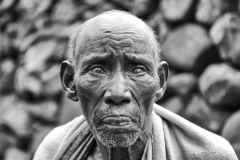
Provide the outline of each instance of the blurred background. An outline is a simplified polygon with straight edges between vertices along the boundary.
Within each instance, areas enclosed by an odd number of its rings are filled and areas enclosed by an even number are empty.
[[[165,97],[157,103],[208,130],[224,137],[229,141],[240,158],[240,13],[240,0],[234,0],[115,0],[0,0],[0,131],[0,160],[31,160],[34,152],[45,136],[55,127],[66,123],[81,114],[78,104],[67,99],[62,90],[59,75],[61,61],[65,59],[66,48],[69,35],[81,24],[86,20],[108,10],[117,9],[131,12],[147,22],[155,31],[159,41],[162,45],[162,58],[168,62],[170,66],[168,85]]]

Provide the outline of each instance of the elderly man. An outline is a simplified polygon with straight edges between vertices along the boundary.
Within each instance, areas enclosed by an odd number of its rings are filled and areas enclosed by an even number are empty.
[[[34,156],[34,160],[128,160],[185,160],[189,159],[206,160],[218,159],[227,160],[238,160],[232,148],[226,140],[195,125],[155,104],[155,102],[161,98],[165,92],[168,73],[168,66],[166,62],[160,60],[159,54],[160,50],[153,31],[141,20],[134,16],[128,13],[120,11],[110,11],[99,15],[85,22],[71,38],[68,53],[70,58],[62,63],[61,72],[61,81],[67,97],[74,101],[79,101],[83,115],[66,124],[55,129],[47,136],[39,147]]]

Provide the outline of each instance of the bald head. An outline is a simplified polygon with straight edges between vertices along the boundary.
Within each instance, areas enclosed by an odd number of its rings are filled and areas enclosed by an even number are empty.
[[[79,101],[82,112],[92,132],[101,144],[108,147],[113,147],[124,148],[132,146],[138,139],[143,140],[148,140],[145,136],[150,134],[152,124],[151,119],[152,111],[154,102],[160,99],[165,91],[167,78],[168,66],[166,62],[162,61],[158,63],[159,57],[158,45],[153,32],[143,21],[128,13],[119,11],[110,11],[99,15],[85,22],[72,37],[70,41],[70,54],[72,62],[67,60],[62,63],[60,75],[63,87],[67,96],[74,101]]]
[[[121,41],[121,39],[126,39],[127,37],[131,37],[131,40],[122,42],[119,46],[135,43],[140,40],[144,40],[148,42],[146,48],[150,50],[155,57],[156,63],[160,61],[160,56],[159,58],[160,50],[159,45],[157,41],[154,33],[150,27],[144,22],[140,19],[133,15],[127,12],[114,10],[112,11],[108,11],[101,14],[89,20],[82,24],[78,30],[71,36],[69,42],[68,57],[72,62],[74,66],[76,66],[82,53],[86,52],[88,50],[93,47],[91,43],[93,41],[98,41],[100,46],[102,45],[106,45],[107,41],[105,38],[112,36],[114,40],[115,35],[117,35],[116,41]],[[96,44],[95,45],[96,48]]]

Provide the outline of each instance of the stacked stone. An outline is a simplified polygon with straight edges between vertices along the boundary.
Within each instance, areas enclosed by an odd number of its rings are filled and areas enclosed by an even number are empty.
[[[67,40],[70,34],[74,32],[81,23],[104,11],[115,9],[130,11],[147,22],[154,30],[162,47],[161,57],[169,63],[170,67],[167,91],[163,99],[157,103],[208,130],[224,137],[230,142],[240,158],[240,39],[240,16],[238,12],[240,8],[239,0],[226,1],[222,0],[201,0],[197,1],[191,0],[128,0],[124,1],[112,0],[32,0],[0,0],[0,7],[0,136],[0,160],[31,159],[36,149],[46,135],[55,127],[65,123],[81,114],[79,104],[68,100],[63,93],[59,76],[59,71],[62,60],[66,59]]]

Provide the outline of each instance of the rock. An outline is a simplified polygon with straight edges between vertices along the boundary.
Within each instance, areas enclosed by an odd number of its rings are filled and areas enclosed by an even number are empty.
[[[30,31],[36,30],[36,28],[34,24],[31,20],[26,18],[27,19],[22,18],[22,19],[7,24],[7,27],[5,33],[10,36],[11,36],[12,44],[15,48],[19,48],[28,34],[32,32]]]
[[[211,107],[223,108],[234,109],[240,109],[239,105],[240,103],[240,72],[237,70],[228,65],[223,63],[224,64],[213,64],[206,68],[206,69],[199,79],[199,90]]]
[[[47,62],[55,58],[57,58],[57,56],[54,56],[57,45],[57,41],[56,41],[49,39],[48,40],[42,41],[33,45],[29,48],[25,54],[24,59],[24,67],[27,73],[40,73],[46,70],[52,64]],[[61,55],[62,54],[58,55],[61,56]]]
[[[153,13],[150,17],[149,17],[147,21],[149,26],[154,29],[156,36],[157,34],[158,40],[161,43],[165,40],[167,35],[169,31],[169,29],[168,25],[164,20],[162,14],[158,12]]]
[[[29,16],[31,19],[36,20],[33,18],[37,18],[38,16],[42,16],[42,14],[46,13],[50,8],[53,5],[54,1],[55,0],[40,0],[42,1],[34,0],[20,0],[19,5],[19,10],[23,10],[26,14],[25,16]]]
[[[130,11],[133,6],[133,4],[134,0],[127,0],[123,1],[115,0],[107,0],[110,2],[114,5],[119,9],[127,11]]]
[[[162,12],[165,18],[170,21],[177,21],[189,19],[192,14],[190,13],[193,11],[194,7],[194,0],[180,0],[182,1],[176,0],[161,0],[160,3],[160,9]]]
[[[100,3],[95,6],[94,5],[94,9],[90,9],[85,11],[82,15],[83,16],[83,20],[87,20],[96,16],[100,14],[105,11],[110,11],[108,10],[116,9],[116,8],[112,3],[102,2]]]
[[[29,146],[31,147],[29,147],[30,149],[30,153],[33,155],[37,149],[40,144],[48,133],[54,129],[54,126],[39,126],[36,130],[33,137],[31,142]]]
[[[20,138],[29,138],[33,131],[31,120],[27,111],[26,111],[24,102],[22,101],[14,95],[8,95],[6,96],[1,96],[0,104],[1,110],[1,114],[0,125],[4,125],[8,127]]]
[[[225,0],[200,0],[197,6],[197,10],[195,14],[196,19],[200,22],[204,23],[209,24],[213,23],[215,20],[225,12],[230,11],[237,11],[238,9],[238,2],[240,1],[236,0],[227,1]]]
[[[0,94],[3,94],[11,92],[14,90],[14,75],[16,68],[14,61],[10,59],[7,59],[2,62],[1,61],[0,68],[0,88],[1,92]]]
[[[240,19],[240,14],[228,13],[218,19],[214,24],[210,31],[210,35],[214,43],[218,46],[221,56],[222,59],[224,60],[228,60],[235,65],[239,67],[240,67]]]
[[[240,157],[240,126],[240,110],[231,115],[231,116],[226,122],[223,128],[221,135],[222,136],[227,140],[229,141],[232,146],[238,157],[239,159]]]
[[[137,16],[143,18],[149,17],[148,16],[148,15],[157,9],[158,5],[158,1],[156,0],[134,0],[131,10],[131,14],[132,13]]]
[[[174,90],[173,91],[177,94],[182,95],[182,96],[190,94],[193,91],[197,88],[197,78],[194,74],[188,73],[181,73],[169,77],[168,82],[168,89]]]
[[[59,76],[60,70],[60,65],[58,64],[54,65],[52,65],[49,69],[45,71],[41,74],[40,73],[40,78],[42,82],[43,86],[42,91],[42,95],[46,97],[53,96],[57,95],[58,94],[62,91],[62,87],[60,79],[60,74]]]
[[[41,101],[35,101],[34,103],[28,102],[26,102],[26,109],[29,113],[32,116],[36,118],[45,122],[55,122],[57,121],[57,117],[59,109],[58,105],[55,101],[51,100],[43,100]]]
[[[103,2],[103,0],[84,0],[84,3],[91,6],[95,6],[98,5],[98,4]]]
[[[13,53],[15,49],[12,44],[12,41],[7,35],[3,34],[0,33],[0,60],[6,58],[6,57],[10,57],[10,56],[15,54]],[[0,26],[1,28],[1,23]]]
[[[181,97],[179,96],[175,96],[162,103],[160,105],[169,110],[177,114],[181,115],[182,112],[185,107],[185,103]]]
[[[23,53],[27,52],[27,50],[33,46],[37,45],[37,43],[39,43],[47,41],[53,41],[57,42],[56,50],[54,50],[53,55],[57,54],[59,59],[59,57],[61,58],[65,52],[67,45],[68,40],[70,35],[76,31],[82,23],[83,22],[77,22],[71,25],[67,25],[55,24],[51,27],[49,28],[44,28],[40,30],[33,34],[31,34],[24,39],[21,44],[19,48],[19,50]],[[61,52],[57,52],[59,47],[57,46],[59,45],[65,48],[60,51]]]
[[[209,38],[207,33],[205,29],[198,25],[194,24],[187,24],[182,26],[181,26],[175,30],[170,33],[169,34],[166,40],[163,45],[163,49],[162,56],[167,62],[169,62],[170,66],[177,70],[186,71],[190,72],[189,71],[200,74],[208,64],[215,62],[219,60],[217,51],[215,49],[212,42]]]
[[[23,67],[21,67],[16,71],[15,78],[15,82],[14,84],[16,92],[21,96],[26,98],[33,97],[41,97],[42,95],[42,90],[43,86],[40,80],[40,79],[35,76],[28,74]]]
[[[0,14],[7,11],[8,10],[9,10],[16,5],[17,1],[18,0],[4,0],[0,2]]]
[[[5,151],[14,146],[16,146],[16,138],[13,138],[15,137],[9,135],[6,133],[0,131],[0,160],[2,156],[3,158],[3,156],[5,152]]]
[[[83,17],[81,16],[86,10],[87,12],[88,7],[87,5],[79,4],[79,5],[70,0],[60,0],[54,5],[53,9],[53,13],[51,15],[51,20],[56,23],[56,22],[64,24],[68,24],[73,22],[74,21],[81,19]]]
[[[213,109],[211,108],[207,105],[202,97],[198,95],[194,95],[190,101],[183,116],[185,118],[199,126],[204,128],[212,132],[220,134],[219,133],[221,129],[225,121],[230,115],[230,113],[223,110],[217,109]]]
[[[31,158],[30,159],[30,154],[17,148],[11,148],[7,150],[5,156],[5,160],[30,160]]]
[[[59,117],[59,124],[61,125],[65,124],[75,118],[81,115],[81,111],[79,103],[71,100],[69,99],[64,95],[63,96],[61,104],[61,111]]]
[[[20,95],[27,98],[34,98],[34,99],[46,97],[52,97],[57,95],[61,93],[62,88],[59,76],[60,69],[60,65],[52,65],[52,66],[41,73],[39,74],[35,74],[27,72],[24,67],[19,68],[16,73],[15,86],[15,88],[19,95]]]

